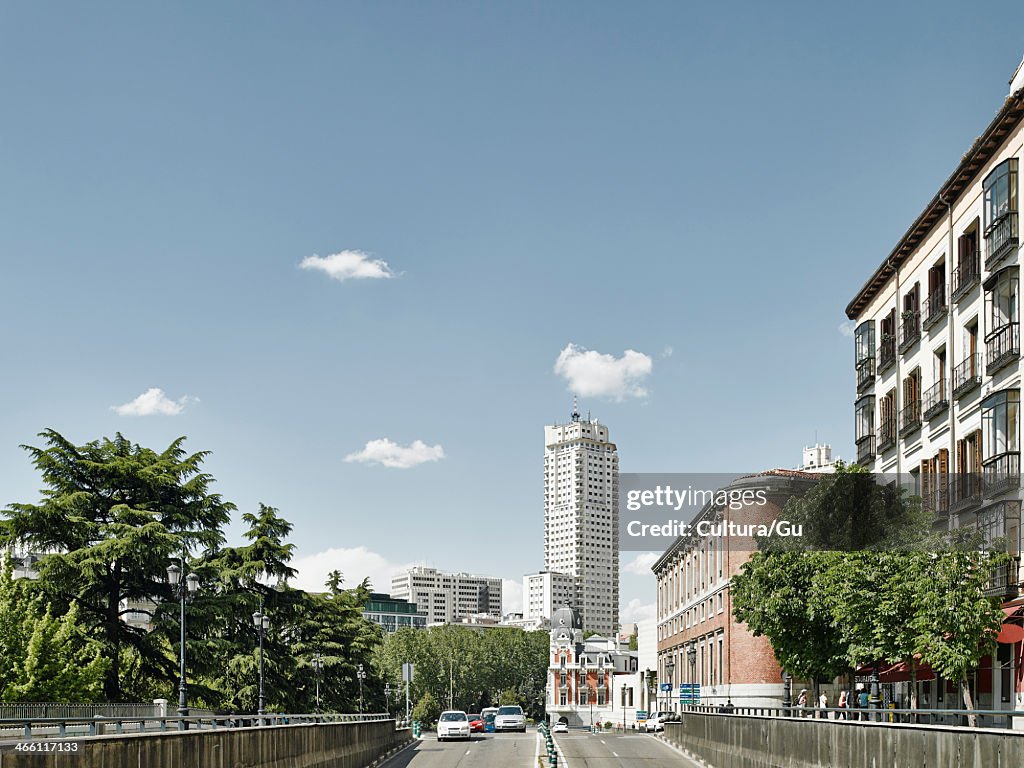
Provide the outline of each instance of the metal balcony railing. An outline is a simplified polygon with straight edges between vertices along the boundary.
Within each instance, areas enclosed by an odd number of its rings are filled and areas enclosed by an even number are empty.
[[[1015,599],[1020,594],[1019,564],[1018,558],[1014,557],[1006,564],[998,566],[994,569],[990,578],[983,590],[987,596],[997,596],[1005,600]]]
[[[1008,490],[1013,490],[1020,487],[1020,452],[1005,452],[984,460],[982,469],[984,494],[989,497]]]
[[[958,513],[972,508],[980,504],[982,500],[983,481],[981,475],[974,473],[958,473],[951,478],[950,487],[950,501],[949,508],[951,513]]]
[[[940,379],[937,383],[924,392],[922,399],[922,415],[924,419],[929,420],[934,418],[947,410],[949,405],[948,394],[948,388],[945,379]]]
[[[872,461],[876,454],[876,438],[874,433],[864,435],[857,439],[856,443],[857,447],[857,463],[863,466]]]
[[[980,254],[977,250],[964,256],[951,275],[951,300],[957,302],[967,294],[980,283]]]
[[[896,423],[895,419],[890,419],[880,423],[878,435],[878,452],[881,454],[893,448],[896,444],[897,434]]]
[[[922,323],[925,330],[929,329],[935,325],[945,317],[947,313],[948,307],[946,296],[945,286],[943,285],[932,292],[925,300],[922,306]]]
[[[902,314],[902,322],[900,326],[900,338],[899,349],[901,353],[913,346],[920,339],[921,333],[920,311],[907,311]]]
[[[875,357],[869,357],[863,359],[857,363],[856,373],[857,375],[857,392],[859,393],[868,388],[874,382],[875,374]]]
[[[896,358],[895,337],[891,335],[883,335],[881,341],[877,354],[877,373],[880,375],[895,363]]]
[[[937,486],[927,490],[922,496],[922,503],[925,509],[930,511],[937,516],[947,516],[949,513],[950,503],[950,485],[946,476],[932,477],[932,481]]]
[[[1020,353],[1019,332],[1019,322],[1009,322],[989,333],[986,337],[986,374],[991,375],[1018,358]]]
[[[1004,214],[993,223],[985,234],[987,245],[987,251],[985,266],[987,270],[991,270],[1016,248],[1019,242],[1017,215],[1016,210]]]
[[[921,428],[921,400],[914,400],[910,402],[901,410],[899,434],[902,437],[909,435]]]
[[[952,382],[952,393],[955,398],[959,398],[981,385],[980,358],[978,352],[967,356],[953,371]]]

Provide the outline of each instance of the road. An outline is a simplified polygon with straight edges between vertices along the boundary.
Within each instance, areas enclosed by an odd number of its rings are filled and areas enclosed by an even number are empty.
[[[434,734],[424,734],[425,739],[384,764],[381,768],[537,768],[536,754],[544,754],[540,738],[534,730],[524,734],[477,734],[468,742],[437,742]],[[554,735],[562,754],[558,768],[698,768],[695,764],[650,734],[592,734],[584,732]]]

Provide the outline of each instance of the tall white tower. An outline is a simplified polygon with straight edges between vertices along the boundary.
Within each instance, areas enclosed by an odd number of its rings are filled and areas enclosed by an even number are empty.
[[[570,423],[545,426],[544,500],[545,504],[545,571],[573,577],[575,584],[575,608],[582,614],[583,628],[612,638],[619,630],[618,469],[617,447],[610,442],[608,428],[592,418],[581,419],[575,400]]]

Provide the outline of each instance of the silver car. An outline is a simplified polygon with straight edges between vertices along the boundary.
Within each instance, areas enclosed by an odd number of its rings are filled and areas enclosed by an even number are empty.
[[[511,731],[526,732],[526,721],[525,716],[521,707],[517,705],[500,706],[495,717],[494,726],[496,732]]]

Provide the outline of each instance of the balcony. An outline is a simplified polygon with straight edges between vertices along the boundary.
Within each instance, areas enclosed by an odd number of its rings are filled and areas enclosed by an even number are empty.
[[[922,504],[925,509],[930,511],[938,517],[946,517],[949,513],[950,489],[946,481],[946,476],[940,477],[940,487],[930,489],[922,495]]]
[[[924,393],[922,400],[923,419],[930,420],[947,411],[949,406],[948,391],[946,380],[942,379]]]
[[[899,350],[902,354],[919,341],[921,334],[920,312],[916,311],[906,311],[902,313],[902,322],[900,328],[900,335]]]
[[[874,434],[871,433],[860,437],[856,440],[857,450],[857,465],[865,466],[873,460],[876,454],[876,439]]]
[[[986,373],[990,376],[1015,360],[1019,358],[1020,349],[1019,344],[1019,322],[1010,322],[995,330],[986,336]]]
[[[888,334],[884,334],[881,339],[881,343],[877,353],[877,371],[878,375],[882,375],[888,368],[895,364],[896,359],[895,342],[895,337]]]
[[[897,432],[895,418],[881,423],[879,428],[878,439],[878,453],[882,454],[896,446]]]
[[[927,330],[934,326],[947,316],[948,306],[946,298],[945,286],[943,286],[932,292],[925,300],[921,311],[923,329]]]
[[[991,497],[1008,490],[1017,490],[1020,486],[1020,452],[1006,452],[984,460],[982,469],[984,490],[986,497]]]
[[[951,273],[951,301],[958,302],[980,283],[980,254],[977,250],[962,259],[957,268]]]
[[[950,513],[960,513],[978,506],[982,500],[982,491],[983,485],[981,476],[973,473],[959,473],[952,477],[950,486],[949,509]]]
[[[900,418],[899,437],[905,437],[912,434],[921,428],[921,400],[914,400],[907,404],[902,410],[900,414]]]
[[[1015,556],[1009,562],[994,569],[990,578],[983,591],[986,596],[997,597],[1004,601],[1016,598],[1020,592],[1019,569],[1019,559]]]
[[[856,369],[857,393],[860,394],[870,386],[874,382],[875,372],[875,357],[869,357],[858,361]]]
[[[1017,211],[1005,213],[991,225],[985,235],[987,243],[987,253],[985,263],[986,269],[990,271],[1011,253],[1019,244],[1018,232]]]
[[[953,397],[958,399],[980,386],[981,381],[979,353],[975,353],[967,356],[963,362],[954,368],[952,380],[952,391]]]

